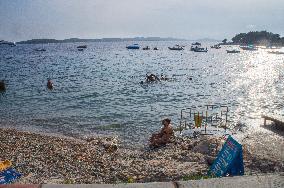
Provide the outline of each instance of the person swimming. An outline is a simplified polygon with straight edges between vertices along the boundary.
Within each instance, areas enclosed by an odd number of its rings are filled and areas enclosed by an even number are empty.
[[[6,90],[6,86],[4,80],[0,80],[0,91],[5,91]]]
[[[51,90],[52,88],[53,90],[54,85],[53,87],[53,83],[50,78],[49,80],[48,78],[47,87],[47,88]]]
[[[146,74],[146,82],[151,82],[160,81],[160,79],[154,74],[149,74],[151,75]]]
[[[161,75],[160,80],[168,81],[169,79],[169,78],[162,74]]]

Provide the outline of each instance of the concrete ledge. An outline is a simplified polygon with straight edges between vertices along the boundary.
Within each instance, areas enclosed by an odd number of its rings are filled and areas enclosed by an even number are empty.
[[[0,188],[193,188],[251,188],[284,188],[284,174],[279,175],[271,175],[249,176],[228,177],[224,178],[215,178],[203,180],[180,181],[176,182],[164,182],[142,183],[116,184],[54,184],[32,185],[23,185],[19,184],[5,185],[0,185]]]
[[[47,185],[42,185],[42,188],[123,188],[121,187],[126,188],[175,188],[174,183],[172,182],[155,182],[151,183],[138,183],[120,184],[85,184],[67,185],[60,185],[56,184],[52,185],[52,184]]]
[[[245,176],[233,177],[219,178],[215,178],[199,181],[201,180],[193,181],[184,181],[178,182],[178,187],[181,188],[187,188],[191,187],[198,188],[246,188],[280,188],[284,187],[284,176],[282,175],[267,175],[263,176]]]
[[[40,185],[36,184],[11,184],[7,185],[0,185],[0,188],[40,188]]]
[[[176,182],[164,182],[142,183],[120,184],[111,185],[113,184],[101,184],[79,185],[50,185],[52,184],[46,185],[42,185],[42,188],[193,188],[191,187],[198,188],[255,188],[280,188],[284,187],[284,174],[280,175],[272,175],[250,176],[227,177],[225,178],[215,178],[203,180],[180,181]]]

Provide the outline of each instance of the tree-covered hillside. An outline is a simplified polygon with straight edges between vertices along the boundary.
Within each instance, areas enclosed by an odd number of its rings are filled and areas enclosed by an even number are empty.
[[[251,44],[258,45],[264,45],[268,46],[273,45],[280,46],[284,46],[284,37],[281,38],[279,34],[275,34],[271,32],[263,31],[250,31],[252,32],[245,33],[241,33],[232,38],[232,40],[234,44],[247,45]]]

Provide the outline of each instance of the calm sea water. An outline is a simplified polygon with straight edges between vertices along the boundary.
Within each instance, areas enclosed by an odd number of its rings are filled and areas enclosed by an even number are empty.
[[[125,46],[132,43],[119,42],[87,43],[88,48],[82,52],[77,51],[76,47],[80,43],[35,45],[18,45],[14,47],[0,47],[0,80],[4,79],[7,84],[7,91],[0,94],[0,126],[5,127],[14,127],[19,129],[73,136],[83,135],[104,134],[117,135],[138,142],[144,142],[152,132],[160,129],[162,117],[170,117],[175,125],[179,124],[180,112],[182,108],[196,105],[215,104],[223,104],[229,106],[231,125],[240,122],[246,122],[254,129],[258,129],[261,114],[269,112],[283,114],[284,59],[283,55],[268,54],[266,50],[259,50],[255,52],[243,51],[239,54],[227,54],[225,50],[230,47],[223,47],[219,50],[209,49],[208,53],[196,53],[189,51],[191,42],[180,42],[187,47],[185,51],[171,51],[166,48],[173,45],[177,42],[139,42],[141,46],[159,47],[159,51],[127,50]],[[172,79],[160,83],[144,85],[138,83],[144,81],[146,73],[163,74]],[[53,91],[46,90],[46,84],[48,77],[53,80],[55,87]],[[45,52],[34,51],[37,48],[46,48]]]

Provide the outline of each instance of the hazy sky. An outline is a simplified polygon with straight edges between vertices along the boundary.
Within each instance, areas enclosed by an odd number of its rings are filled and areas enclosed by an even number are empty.
[[[222,39],[227,38],[231,39],[236,33],[245,32],[252,30],[267,30],[284,36],[284,0],[0,0],[0,39],[15,41],[37,38],[52,38],[61,39],[74,37],[85,38],[122,37],[149,36],[172,37],[191,39],[206,38]]]

